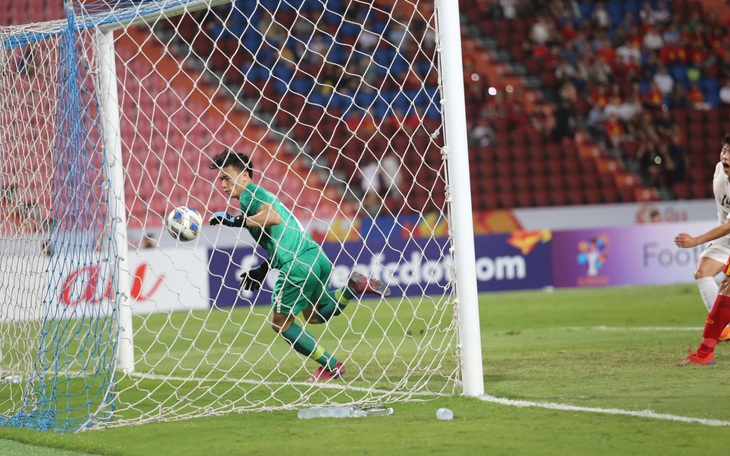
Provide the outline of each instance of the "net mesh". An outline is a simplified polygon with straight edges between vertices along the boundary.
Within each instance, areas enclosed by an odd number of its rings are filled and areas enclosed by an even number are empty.
[[[446,209],[447,191],[434,4],[420,1],[329,2],[276,0],[225,3],[161,1],[80,2],[66,5],[68,19],[0,28],[3,45],[0,69],[0,144],[3,199],[0,312],[3,321],[0,399],[1,423],[38,428],[76,429],[213,415],[235,411],[286,409],[333,402],[364,403],[408,400],[453,393],[458,385],[453,279]],[[182,244],[165,233],[164,218],[175,206],[193,206],[207,219],[213,211],[239,211],[220,190],[209,159],[227,148],[252,156],[255,182],[272,192],[302,223],[334,264],[331,287],[343,287],[353,269],[387,282],[393,292],[390,297],[355,301],[324,325],[306,325],[322,346],[347,365],[346,378],[325,383],[305,382],[317,364],[298,354],[270,328],[270,295],[276,276],[270,274],[259,292],[238,290],[238,275],[262,259],[245,230],[205,226],[201,238]],[[100,79],[99,32],[112,27],[120,125],[104,124]],[[121,245],[113,233],[126,221],[114,212],[113,149],[106,139],[118,134],[121,142],[128,245]],[[133,333],[134,365],[116,369],[120,329]],[[132,327],[120,328],[119,309],[124,298],[132,300]],[[130,290],[119,289],[119,274],[130,274]]]

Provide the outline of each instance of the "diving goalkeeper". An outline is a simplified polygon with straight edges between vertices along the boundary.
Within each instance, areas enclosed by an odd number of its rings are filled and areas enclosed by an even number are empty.
[[[300,223],[276,196],[253,182],[253,169],[250,158],[244,154],[227,150],[213,158],[209,168],[219,171],[218,177],[224,193],[239,200],[242,215],[234,216],[224,212],[215,212],[209,220],[210,225],[223,225],[233,227],[245,227],[256,241],[268,254],[268,260],[241,275],[241,286],[248,290],[258,290],[270,267],[280,271],[272,296],[272,328],[279,334],[299,353],[316,361],[320,366],[309,381],[322,381],[342,377],[346,370],[345,365],[319,346],[313,335],[295,321],[295,316],[301,312],[305,322],[320,324],[341,313],[351,299],[366,292],[387,297],[390,293],[384,282],[370,278],[353,271],[345,288],[329,290],[329,279],[333,266],[322,249],[303,228]]]

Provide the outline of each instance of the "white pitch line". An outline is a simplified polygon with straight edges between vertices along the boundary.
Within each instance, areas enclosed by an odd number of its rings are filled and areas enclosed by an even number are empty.
[[[601,326],[583,327],[567,327],[545,328],[532,328],[516,329],[511,331],[526,332],[538,332],[563,331],[567,332],[584,331],[623,331],[627,332],[634,331],[702,331],[705,327],[668,327],[664,326],[652,327],[614,327],[599,325]]]
[[[600,326],[596,326],[589,329],[603,331],[702,331],[705,327],[614,327]]]
[[[726,421],[689,417],[659,413],[650,410],[638,411],[634,411],[619,409],[609,409],[575,406],[564,404],[544,402],[535,402],[502,398],[489,395],[485,395],[477,397],[481,401],[519,407],[531,407],[567,411],[585,412],[629,416],[644,418],[700,424],[710,426],[730,426],[730,422]]]
[[[142,373],[134,372],[127,375],[141,379],[184,382],[205,383],[213,382],[220,383],[229,383],[235,385],[242,384],[259,385],[266,382],[267,385],[286,386],[303,386],[312,389],[328,389],[357,391],[361,392],[398,395],[422,396],[429,397],[450,397],[451,395],[447,393],[439,392],[394,390],[379,389],[370,387],[358,387],[345,384],[322,382],[318,383],[304,382],[294,382],[272,381],[265,382],[260,380],[240,379],[200,378],[194,377],[180,377],[156,374]]]

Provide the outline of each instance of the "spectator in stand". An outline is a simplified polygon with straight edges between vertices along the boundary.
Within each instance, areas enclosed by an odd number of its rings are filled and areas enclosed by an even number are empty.
[[[634,121],[628,124],[628,134],[634,137],[639,144],[641,155],[637,149],[637,159],[644,153],[653,148],[655,144],[659,142],[659,136],[656,131],[651,113],[647,111],[643,111]]]
[[[554,140],[556,141],[560,141],[564,138],[573,138],[574,133],[573,129],[575,122],[575,111],[572,105],[567,100],[561,100],[554,114],[555,120],[555,127],[553,132]]]
[[[618,96],[612,96],[609,100],[608,104],[604,108],[604,112],[606,117],[616,117],[620,122],[621,120],[622,108],[623,98]]]
[[[643,43],[644,47],[650,51],[654,52],[659,50],[664,45],[664,41],[661,35],[656,27],[652,25],[646,33],[643,38]]]
[[[547,45],[548,43],[553,41],[552,34],[552,28],[551,24],[548,20],[544,15],[539,15],[537,18],[530,31],[530,38],[532,43],[539,45]]]
[[[640,58],[633,56],[628,63],[623,66],[624,79],[633,83],[637,83],[641,80],[642,74],[642,67]]]
[[[676,22],[670,22],[662,34],[663,42],[665,44],[675,44],[680,42],[681,40],[680,32]]]
[[[662,66],[660,60],[659,62],[658,53],[648,53],[645,60],[642,64],[642,68],[641,81],[648,81],[652,79],[656,73],[658,73],[661,66]]]
[[[662,65],[659,68],[658,72],[653,76],[652,80],[656,86],[661,92],[665,96],[669,95],[672,91],[674,84],[674,80],[668,72],[666,67]]]
[[[506,19],[515,19],[517,16],[517,12],[518,0],[499,0],[499,5],[501,9],[502,17]]]
[[[705,100],[704,94],[699,88],[697,83],[692,83],[687,93],[687,97],[692,107],[697,110],[706,110],[712,108]]]
[[[686,60],[686,56],[683,48],[681,44],[681,38],[677,41],[665,41],[665,45],[659,50],[659,58],[662,64],[667,67],[677,64],[683,64]]]
[[[369,109],[366,111],[352,109],[348,114],[345,121],[349,130],[366,143],[375,133],[377,128],[373,117],[372,108],[367,108]]]
[[[606,131],[605,124],[607,119],[604,107],[598,104],[592,104],[588,114],[586,122],[590,133],[597,137],[603,137]]]
[[[671,140],[667,148],[667,156],[671,163],[670,176],[672,184],[685,181],[686,176],[686,170],[689,165],[687,155],[682,144],[681,136],[679,133],[675,133],[671,136]]]
[[[603,56],[598,56],[589,67],[588,74],[589,80],[595,83],[599,86],[606,86],[611,82],[612,76],[612,68]]]
[[[612,25],[611,18],[605,7],[605,4],[602,2],[598,2],[593,12],[591,17],[593,24],[601,29],[605,30],[609,29]]]
[[[663,141],[667,141],[679,133],[678,129],[672,117],[671,111],[667,108],[663,108],[655,122],[656,131]]]
[[[507,122],[510,130],[522,130],[528,125],[529,121],[528,117],[524,109],[524,103],[517,101],[519,102],[510,103],[507,113]]]
[[[726,107],[730,106],[730,79],[725,79],[724,84],[720,89],[719,93],[719,97],[722,105]]]
[[[636,160],[639,162],[642,176],[646,179],[649,185],[654,186],[666,186],[667,182],[667,170],[668,162],[665,157],[661,153],[661,149],[657,146],[661,143],[657,143],[646,141],[641,141],[636,153]]]
[[[675,84],[672,92],[670,96],[670,103],[673,109],[687,109],[692,107],[687,97],[687,93],[685,89],[682,84]]]
[[[613,155],[617,157],[621,155],[621,150],[625,132],[623,124],[620,121],[617,116],[612,114],[606,116],[606,121],[604,125],[604,131],[607,142]]]
[[[650,1],[644,1],[641,8],[639,12],[639,18],[642,25],[645,29],[654,26],[658,25],[657,16],[657,11],[653,9]]]
[[[530,123],[534,129],[542,133],[543,139],[544,140],[550,137],[555,127],[555,120],[552,106],[548,104],[539,104],[530,115]]]
[[[603,84],[595,84],[590,94],[589,103],[593,106],[602,109],[609,103],[609,96],[607,92],[606,86]]]
[[[378,162],[373,156],[368,153],[360,163],[359,170],[361,175],[362,207],[368,214],[374,217],[379,213],[381,206],[381,201],[379,194],[381,190],[380,171],[380,167]]]
[[[420,125],[420,121],[414,109],[410,109],[407,113],[400,107],[395,107],[392,115],[387,118],[387,121],[391,130],[397,133],[402,132],[406,133],[409,137],[413,135],[415,131]]]
[[[654,21],[654,25],[660,26],[664,26],[671,21],[672,14],[667,1],[661,0],[657,3],[657,8],[653,12]]]
[[[472,147],[487,147],[494,144],[495,133],[493,129],[486,118],[480,118],[477,123],[471,131],[469,137],[469,142]]]
[[[616,50],[617,55],[621,58],[621,63],[625,65],[630,63],[632,60],[636,60],[641,61],[640,43],[635,43],[627,39],[623,44],[619,46]]]
[[[568,104],[573,105],[576,103],[579,95],[575,85],[572,81],[566,81],[560,88],[558,94],[561,99],[568,102]]]
[[[619,107],[619,118],[624,122],[632,122],[638,115],[642,113],[642,105],[639,92],[636,91],[631,94],[623,101]]]
[[[556,79],[558,83],[564,83],[567,81],[572,81],[576,77],[577,71],[575,67],[572,64],[565,60],[561,60],[555,68],[554,72]]]
[[[402,200],[403,196],[401,190],[402,176],[400,171],[403,162],[402,158],[398,157],[393,149],[389,146],[381,161],[381,168],[379,171],[380,183],[380,187],[379,191],[384,198],[390,197],[396,200]]]
[[[664,95],[655,82],[651,80],[650,84],[649,89],[644,95],[644,103],[646,107],[653,109],[661,109],[664,104]]]
[[[689,44],[686,51],[687,55],[687,63],[700,68],[706,66],[711,63],[710,56],[706,50],[704,41],[696,41]]]

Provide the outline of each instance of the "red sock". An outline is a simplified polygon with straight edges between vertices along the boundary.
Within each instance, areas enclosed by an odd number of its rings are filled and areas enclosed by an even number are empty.
[[[730,322],[730,296],[718,295],[711,311],[708,316],[703,333],[703,339],[701,344],[697,351],[697,355],[701,357],[705,357],[713,353],[719,338],[723,330]]]

